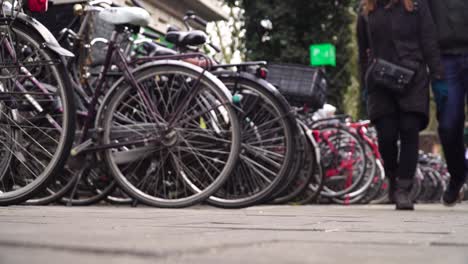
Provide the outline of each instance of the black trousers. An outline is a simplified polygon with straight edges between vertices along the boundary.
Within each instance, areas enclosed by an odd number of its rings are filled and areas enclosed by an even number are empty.
[[[393,180],[400,179],[412,183],[417,168],[419,147],[419,132],[424,118],[420,115],[416,113],[399,113],[385,116],[374,121],[378,134],[379,149],[383,158],[385,171],[388,176]],[[400,145],[397,144],[400,139]]]

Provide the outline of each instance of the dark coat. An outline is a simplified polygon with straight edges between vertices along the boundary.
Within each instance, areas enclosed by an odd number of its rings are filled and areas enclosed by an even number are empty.
[[[443,54],[453,54],[455,55],[468,54],[468,36],[467,32],[468,24],[468,0],[428,0],[429,6],[435,22],[437,26],[440,47]]]
[[[434,23],[426,0],[415,0],[416,7],[415,11],[408,12],[401,3],[388,8],[378,2],[378,7],[365,18],[364,14],[359,16],[357,26],[361,79],[364,87],[365,79],[365,73],[368,67],[370,59],[368,55],[370,50],[373,58],[381,58],[400,65],[408,61],[420,63],[415,76],[403,95],[399,95],[389,92],[384,87],[380,87],[369,82],[367,86],[367,104],[369,117],[373,121],[383,116],[395,113],[406,112],[420,113],[425,120],[424,125],[421,129],[426,128],[429,118],[429,87],[430,75],[439,76],[443,74],[440,62],[440,53],[438,48],[437,37]],[[370,38],[369,39],[367,25],[369,23]]]

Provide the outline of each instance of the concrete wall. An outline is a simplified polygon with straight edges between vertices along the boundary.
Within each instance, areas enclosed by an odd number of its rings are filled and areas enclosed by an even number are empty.
[[[162,33],[166,32],[167,25],[174,25],[182,29],[185,29],[182,19],[186,11],[191,10],[195,11],[196,14],[208,21],[227,20],[228,15],[221,7],[222,0],[141,0],[145,5],[147,11],[151,14],[152,18],[151,27]],[[83,2],[83,0],[51,0],[55,4],[67,4],[79,2]],[[131,3],[127,0],[113,0],[114,3],[122,6]]]
[[[227,19],[227,13],[223,12],[221,6],[221,0],[146,0],[144,3],[148,12],[150,12],[152,19],[151,26],[161,33],[165,32],[167,28],[167,25],[174,25],[180,28],[185,29],[182,19],[187,10],[193,10],[201,17],[208,21],[214,21]],[[124,0],[114,0],[115,4],[123,5],[127,2]]]

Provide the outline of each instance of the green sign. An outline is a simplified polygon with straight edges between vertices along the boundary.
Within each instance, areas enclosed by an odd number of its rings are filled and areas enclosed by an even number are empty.
[[[323,43],[325,44],[315,44],[310,46],[310,62],[312,66],[325,66],[327,65],[336,66],[336,49],[334,45],[327,43]]]

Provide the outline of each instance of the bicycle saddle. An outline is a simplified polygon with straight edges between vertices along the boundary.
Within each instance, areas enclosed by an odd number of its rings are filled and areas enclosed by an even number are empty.
[[[150,20],[150,16],[148,12],[142,8],[136,7],[113,7],[102,10],[99,14],[99,18],[106,22],[114,25],[118,25],[127,24],[137,26],[147,26]]]
[[[197,46],[205,44],[207,41],[207,35],[202,31],[198,30],[194,30],[194,31],[185,32],[177,31],[172,31],[168,32],[166,36],[166,40],[176,45],[177,46]]]

